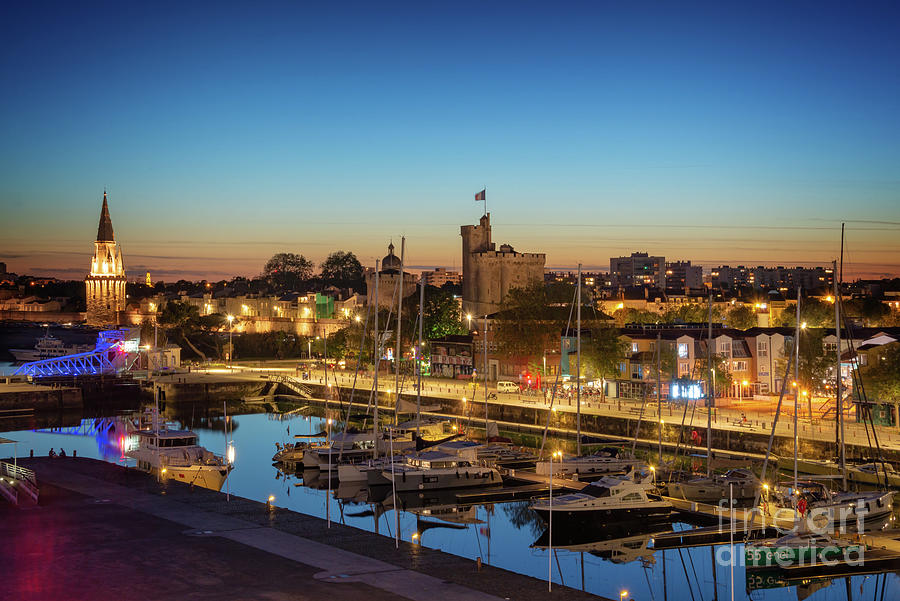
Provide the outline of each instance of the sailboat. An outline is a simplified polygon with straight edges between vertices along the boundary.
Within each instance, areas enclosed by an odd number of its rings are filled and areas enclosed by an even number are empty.
[[[890,520],[893,509],[893,492],[830,492],[821,482],[802,482],[798,479],[799,465],[798,450],[799,446],[798,431],[799,385],[794,388],[794,459],[792,484],[778,485],[772,490],[765,489],[761,505],[762,513],[777,520],[789,520],[796,523],[805,520],[807,525],[821,531],[870,531],[882,529]],[[794,378],[799,384],[799,353],[801,326],[800,317],[801,292],[798,287],[797,296],[796,321],[793,349]],[[841,453],[842,463],[844,454],[842,449]]]

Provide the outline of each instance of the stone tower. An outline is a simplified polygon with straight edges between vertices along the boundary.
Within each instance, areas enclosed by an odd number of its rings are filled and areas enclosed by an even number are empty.
[[[104,190],[103,201],[96,242],[89,275],[85,279],[86,289],[87,323],[95,326],[118,325],[121,321],[120,316],[125,310],[125,289],[126,279],[121,250],[115,240],[107,200],[107,195]]]
[[[468,225],[461,226],[463,279],[463,312],[478,317],[498,311],[510,288],[521,288],[535,282],[543,282],[545,253],[518,253],[508,244],[501,245],[499,251],[491,240],[490,213],[483,215],[478,226]]]

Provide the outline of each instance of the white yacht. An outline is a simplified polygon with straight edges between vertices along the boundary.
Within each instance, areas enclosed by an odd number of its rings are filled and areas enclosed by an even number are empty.
[[[374,434],[370,432],[362,433],[339,433],[332,434],[329,444],[321,448],[311,449],[303,454],[302,461],[304,468],[311,469],[328,469],[329,465],[335,470],[340,463],[359,463],[372,456],[376,442]]]
[[[861,464],[847,468],[847,480],[854,482],[859,482],[867,484],[885,486],[892,488],[900,488],[900,474],[890,462],[880,462]]]
[[[565,457],[558,461],[537,461],[536,466],[536,474],[541,475],[551,475],[551,462],[552,464],[552,475],[557,477],[611,474],[612,473],[626,473],[633,469],[644,467],[644,463],[617,448],[605,448],[591,455]]]
[[[308,435],[295,435],[295,438],[301,438],[305,440],[295,442],[293,445],[276,443],[276,452],[272,459],[272,463],[298,463],[302,462],[305,452],[309,450],[313,451],[326,448],[328,443],[318,439],[326,437],[326,432],[321,433]]]
[[[640,472],[633,472],[626,476],[606,476],[586,486],[579,492],[566,494],[550,499],[540,499],[531,506],[546,523],[552,509],[554,517],[561,518],[566,525],[580,527],[596,526],[598,520],[611,517],[618,519],[633,519],[649,516],[667,514],[671,512],[672,506],[655,493],[651,475]]]
[[[94,345],[67,345],[61,340],[49,334],[38,339],[33,349],[9,349],[9,351],[14,357],[16,362],[25,362],[62,357],[68,355],[91,351],[95,348]]]
[[[374,459],[370,457],[359,462],[355,463],[341,463],[337,468],[339,482],[344,483],[356,482],[371,486],[390,484],[390,480],[386,479],[382,474],[383,471],[391,469],[391,464],[395,463],[398,465],[404,464],[405,456],[401,455],[395,455],[391,456],[385,456]]]
[[[383,477],[394,484],[396,491],[410,491],[449,488],[467,488],[502,484],[501,474],[496,468],[473,465],[471,461],[461,459],[459,456],[438,451],[427,451],[406,457],[404,463],[399,465],[395,464],[382,472]]]
[[[759,480],[750,470],[742,468],[729,470],[725,474],[708,477],[697,478],[680,482],[671,482],[668,486],[668,496],[698,502],[716,502],[722,499],[728,499],[730,494],[735,499],[754,499],[760,486]]]
[[[227,463],[224,458],[211,452],[199,445],[197,435],[191,431],[162,429],[158,430],[140,430],[134,433],[138,436],[138,446],[126,454],[137,461],[137,468],[153,474],[158,474],[163,478],[214,490],[220,490],[233,466]]]
[[[760,504],[763,515],[773,518],[777,524],[784,523],[794,523],[802,519],[806,520],[808,528],[831,532],[869,532],[883,529],[891,519],[893,508],[893,492],[876,491],[872,492],[831,492],[820,482],[801,481],[797,483],[796,489],[789,485],[778,486],[771,492],[765,490]]]

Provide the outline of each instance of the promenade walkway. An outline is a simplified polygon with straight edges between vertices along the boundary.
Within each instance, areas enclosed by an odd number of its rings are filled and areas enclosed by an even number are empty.
[[[80,458],[33,458],[21,462],[38,474],[42,502],[28,511],[0,504],[0,565],[4,565],[4,577],[0,581],[0,599],[158,599],[213,600],[230,599],[379,601],[393,599],[467,601],[562,599],[580,601],[600,598],[555,584],[553,594],[547,592],[546,582],[488,566],[478,571],[473,561],[404,542],[396,550],[392,539],[335,523],[327,530],[324,520],[236,497],[227,502],[224,494],[172,482],[161,485],[145,474],[95,460]]]

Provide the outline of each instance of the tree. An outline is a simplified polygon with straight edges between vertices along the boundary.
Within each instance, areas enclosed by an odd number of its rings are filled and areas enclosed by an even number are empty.
[[[826,352],[824,346],[825,331],[819,328],[815,329],[807,328],[801,331],[799,349],[799,385],[801,390],[807,391],[811,394],[826,392],[826,378],[836,362],[835,351]],[[786,340],[782,355],[776,362],[778,372],[783,374],[790,356],[794,353],[793,340]],[[793,381],[794,367],[788,378]]]
[[[743,330],[748,329],[757,325],[757,319],[756,315],[751,307],[744,305],[739,305],[731,308],[725,315],[725,323],[730,327]]]
[[[727,354],[714,354],[712,357],[712,363],[714,374],[715,387],[717,396],[722,396],[726,390],[730,387],[733,380],[731,373]],[[696,379],[705,380],[709,377],[707,358],[704,354],[704,356],[697,357],[694,367],[694,376]]]
[[[359,290],[363,288],[364,280],[363,276],[364,272],[362,265],[352,252],[344,251],[335,251],[330,254],[320,266],[320,273],[323,284],[332,285],[342,288],[350,287]]]
[[[617,328],[608,326],[592,327],[590,338],[583,339],[582,350],[582,357],[583,373],[605,379],[614,379],[618,374],[619,365],[623,360],[629,347],[627,342],[620,336]],[[606,389],[601,389],[603,395]]]
[[[805,322],[809,328],[834,327],[834,308],[833,304],[820,301],[814,298],[809,298],[801,301],[800,314],[801,323]],[[796,326],[796,302],[786,304],[784,310],[778,320],[780,326],[792,328]]]
[[[452,293],[442,288],[427,286],[425,292],[425,303],[423,309],[424,316],[423,323],[424,335],[426,339],[441,338],[448,335],[459,335],[467,333],[467,329],[463,324],[459,305]]]
[[[861,375],[866,392],[870,400],[883,401],[900,401],[900,344],[892,343],[878,354],[870,353],[870,358],[875,357],[874,361],[861,370]]]
[[[187,344],[193,352],[197,354],[203,361],[207,360],[206,354],[197,347],[188,337],[191,332],[199,328],[200,322],[199,309],[195,306],[188,303],[177,301],[169,301],[158,315],[159,324],[167,328],[169,337],[177,340],[181,340]]]
[[[263,274],[270,282],[274,286],[283,291],[300,289],[301,285],[311,280],[314,264],[303,256],[292,253],[277,253],[265,265]]]
[[[551,296],[542,282],[536,282],[524,288],[514,288],[510,290],[495,320],[495,338],[501,352],[506,356],[541,357],[549,344],[558,345],[561,331],[569,321],[561,315],[569,314],[568,308],[551,305]],[[558,290],[554,290],[552,300],[557,300],[556,296],[564,296]]]
[[[890,321],[889,317],[891,312],[889,307],[879,300],[870,297],[866,297],[861,299],[855,299],[845,303],[844,306],[847,316],[856,318],[861,321],[868,327],[875,327],[884,326]]]

